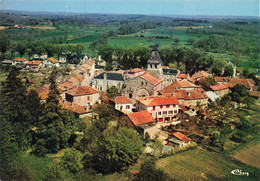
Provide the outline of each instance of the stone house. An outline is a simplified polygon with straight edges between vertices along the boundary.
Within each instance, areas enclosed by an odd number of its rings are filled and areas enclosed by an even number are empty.
[[[199,104],[203,106],[204,104],[204,106],[208,104],[208,97],[205,91],[201,88],[196,88],[198,89],[191,90],[187,90],[171,89],[163,90],[159,91],[159,95],[168,96],[173,96],[177,98],[181,105],[182,104],[183,104],[187,106],[191,106],[195,107]]]
[[[180,80],[182,81],[178,81],[171,84],[167,86],[162,90],[165,93],[169,93],[167,92],[171,93],[174,92],[172,91],[176,89],[181,90],[194,90],[199,88],[198,86],[186,80]]]
[[[73,88],[65,93],[65,97],[66,101],[73,103],[71,104],[76,104],[80,106],[84,106],[86,110],[86,111],[91,110],[92,106],[97,103],[100,102],[100,92],[94,89],[89,86],[81,86]]]
[[[200,71],[194,74],[189,78],[188,79],[190,82],[195,83],[199,81],[201,79],[208,78],[206,77],[210,76],[210,74],[204,71]]]
[[[123,112],[126,112],[131,113],[132,111],[132,101],[129,99],[125,97],[117,97],[113,99],[108,100],[110,101],[108,102],[113,105],[115,108],[115,109],[119,110]]]
[[[179,102],[176,97],[168,97],[156,96],[152,96],[150,97],[146,97],[138,98],[136,102],[136,110],[139,111],[147,110],[158,122],[166,122],[175,120],[177,113],[178,115],[179,109]]]
[[[224,97],[222,96],[229,94],[230,90],[229,92],[229,86],[226,82],[225,84],[219,84],[210,86],[210,89],[216,94],[220,97]]]
[[[214,77],[215,81],[219,83],[220,84],[227,83],[231,80],[230,79],[229,77]]]
[[[161,80],[155,77],[149,73],[145,73],[145,74],[139,76],[132,79],[128,79],[125,81],[121,92],[122,96],[127,97],[133,100],[134,103],[135,101],[135,99],[139,97],[143,97],[157,95],[157,91],[163,89],[164,87],[163,80]]]
[[[72,104],[71,102],[68,102],[66,101],[62,103],[63,108],[66,109],[67,109],[73,112],[76,118],[83,118],[87,116],[91,117],[92,115],[92,110],[86,110],[85,106],[81,106],[76,104]]]
[[[119,88],[119,90],[121,90],[123,85],[124,81],[123,75],[119,73],[104,72],[93,78],[91,82],[92,88],[98,89],[100,91],[106,91],[108,87],[115,86]]]
[[[66,63],[69,58],[70,58],[70,54],[68,54],[62,53],[59,57],[59,62],[62,63]]]

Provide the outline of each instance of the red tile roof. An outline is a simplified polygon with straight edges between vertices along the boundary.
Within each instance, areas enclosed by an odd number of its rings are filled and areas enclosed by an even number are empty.
[[[252,79],[247,79],[251,84],[255,84],[255,81]]]
[[[85,63],[91,66],[96,63],[95,62],[93,59],[88,59],[88,61],[87,59]]]
[[[116,105],[117,104],[132,104],[132,101],[126,97],[116,97],[114,101]]]
[[[80,114],[84,114],[86,113],[91,111],[86,111],[85,107],[83,106],[82,106],[75,104],[72,105],[70,102],[66,101],[67,102],[62,103],[63,108],[66,109],[70,110],[75,113]]]
[[[156,122],[155,121],[155,120],[150,113],[146,110],[144,111],[142,111],[128,114],[128,116],[130,119],[136,126],[139,125],[150,123]]]
[[[48,95],[50,91],[49,89],[49,85],[47,84],[45,85],[40,87],[36,89],[37,92],[39,97],[40,97],[41,100],[44,100],[48,98]]]
[[[181,78],[186,79],[188,78],[188,75],[186,74],[179,74],[178,73],[177,78]]]
[[[161,80],[153,76],[153,75],[149,73],[146,73],[140,76],[140,77],[147,81],[155,86],[162,82],[164,80]]]
[[[192,82],[193,82],[201,78],[205,78],[209,76],[209,74],[208,73],[204,71],[199,71],[201,72],[198,72],[192,75],[189,80]]]
[[[58,85],[58,87],[62,92],[65,91],[66,91],[75,87],[73,84],[67,81],[65,81],[65,82]]]
[[[22,62],[23,61],[27,61],[27,59],[19,57],[12,60],[14,61],[18,61]]]
[[[229,82],[230,80],[230,78],[228,77],[214,77],[214,79],[218,82]]]
[[[250,96],[256,97],[260,98],[260,92],[258,91],[249,91]]]
[[[161,66],[162,69],[169,69],[169,67],[167,66]]]
[[[179,132],[175,132],[171,134],[180,140],[184,142],[188,142],[192,140],[191,139]]]
[[[229,84],[225,83],[227,84],[223,84],[213,85],[209,87],[214,91],[217,91],[227,89],[229,89]]]
[[[41,61],[30,61],[25,64],[27,65],[37,65],[37,66],[41,64],[43,62]]]
[[[178,99],[192,100],[199,99],[205,99],[209,97],[207,96],[205,91],[201,88],[197,88],[199,89],[191,90],[182,90],[174,89],[176,90],[171,90],[163,91],[165,90],[158,91],[161,95],[166,96],[174,96]]]
[[[99,91],[90,87],[91,86],[78,86],[80,87],[76,87],[66,92],[68,94],[74,96],[79,96],[92,94],[99,93]]]
[[[249,79],[242,79],[234,78],[236,79],[231,79],[229,83],[229,86],[232,87],[233,87],[238,84],[244,85],[249,89],[250,89],[254,86],[250,83]]]
[[[196,86],[196,85],[192,83],[187,81],[188,80],[182,80],[180,81],[179,81],[172,83],[164,88],[162,91],[165,92],[169,92],[167,91],[172,92],[174,91],[172,90],[183,88],[198,88],[198,86]]]
[[[52,57],[47,59],[53,63],[58,63],[58,59],[57,61],[56,59]]]
[[[164,105],[168,105],[179,104],[179,102],[176,97],[167,97],[157,96],[154,96],[150,97],[143,97],[136,99],[139,101],[143,104],[147,106],[153,106]]]
[[[135,69],[129,70],[128,73],[136,73],[140,72],[145,71],[144,69],[136,68]]]
[[[66,81],[70,82],[71,83],[75,86],[76,86],[83,80],[84,76],[78,73],[72,73],[71,75],[70,73],[69,79],[68,77]]]

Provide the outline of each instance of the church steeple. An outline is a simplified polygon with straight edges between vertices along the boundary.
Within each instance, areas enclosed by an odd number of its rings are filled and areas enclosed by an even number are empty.
[[[151,73],[151,74],[159,79],[162,79],[163,77],[163,71],[161,67],[162,59],[161,61],[160,55],[157,49],[158,48],[154,48],[151,53],[149,58],[147,62],[147,72]]]

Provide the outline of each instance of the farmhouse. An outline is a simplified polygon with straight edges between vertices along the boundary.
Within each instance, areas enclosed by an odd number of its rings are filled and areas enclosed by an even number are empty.
[[[228,94],[230,92],[229,89],[229,85],[227,84],[217,84],[219,85],[214,85],[210,86],[210,89],[216,94],[220,97],[224,97],[223,96]]]
[[[12,66],[13,65],[21,64],[25,64],[29,61],[28,60],[24,58],[19,57],[14,59],[13,60]]]
[[[191,139],[179,132],[174,132],[169,134],[168,143],[167,143],[168,145],[176,148],[176,147],[180,147],[180,148],[185,146],[189,144],[190,144]]]
[[[188,79],[190,82],[195,83],[201,79],[204,78],[206,78],[210,75],[206,72],[204,71],[200,71],[194,74],[189,78]]]
[[[44,66],[51,67],[59,67],[60,65],[59,66],[59,61],[52,57],[50,58],[45,59],[44,64],[46,65]]]
[[[30,68],[37,69],[43,67],[43,62],[42,61],[38,61],[34,60],[32,61],[28,61],[26,64],[26,68]]]
[[[162,122],[173,121],[178,113],[179,109],[179,102],[176,97],[168,97],[156,96],[152,96],[150,97],[146,97],[138,98],[136,104],[136,110],[139,111],[147,110],[158,122]]]

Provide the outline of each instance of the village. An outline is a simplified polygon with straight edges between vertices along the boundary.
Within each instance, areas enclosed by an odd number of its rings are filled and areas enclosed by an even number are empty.
[[[221,99],[231,92],[231,88],[238,84],[245,85],[252,97],[259,98],[259,93],[253,79],[248,79],[240,78],[235,65],[230,62],[228,64],[232,65],[234,73],[232,77],[216,77],[209,72],[203,71],[196,72],[192,75],[181,73],[178,69],[173,69],[163,65],[158,51],[155,48],[151,53],[147,62],[147,68],[137,68],[126,70],[104,71],[106,63],[99,57],[96,61],[84,54],[80,56],[79,65],[71,65],[71,70],[68,75],[58,78],[58,88],[62,98],[61,103],[63,108],[72,111],[77,118],[85,119],[98,118],[97,114],[93,112],[92,107],[96,104],[105,103],[113,106],[120,116],[120,118],[129,124],[145,137],[153,139],[158,138],[164,146],[162,152],[169,152],[175,148],[182,148],[188,145],[194,141],[185,133],[177,131],[173,129],[166,129],[172,126],[176,126],[185,120],[179,119],[181,114],[187,115],[185,121],[189,121],[190,118],[196,116],[202,119],[206,119],[207,115],[205,111],[208,105]],[[2,64],[8,64],[14,66],[22,71],[34,70],[39,71],[45,68],[57,68],[61,65],[67,62],[68,57],[72,58],[74,57],[63,53],[58,60],[52,57],[48,58],[46,53],[40,56],[36,55],[30,61],[19,57],[12,60],[4,60]],[[45,102],[50,91],[48,83],[37,88],[38,94],[42,102]],[[210,85],[204,90],[201,85],[208,78],[212,78],[216,81],[217,85]],[[235,109],[238,106],[236,102],[230,102]],[[107,96],[109,91],[115,94],[115,96]],[[149,154],[152,150],[146,149]]]

